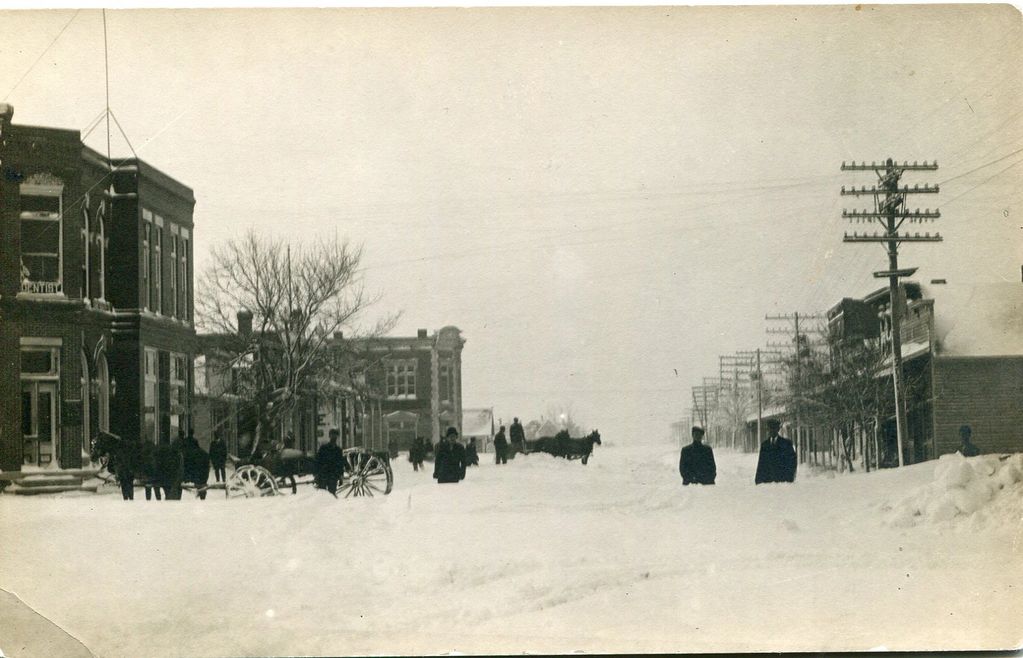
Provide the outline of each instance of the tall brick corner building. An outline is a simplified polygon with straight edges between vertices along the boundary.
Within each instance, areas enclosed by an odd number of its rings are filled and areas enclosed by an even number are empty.
[[[101,430],[158,442],[169,441],[179,428],[189,427],[192,395],[191,367],[196,342],[193,324],[193,210],[195,202],[193,191],[140,159],[110,159],[82,144],[79,131],[14,125],[12,106],[0,104],[0,281],[0,470],[80,468],[87,463],[89,441]]]

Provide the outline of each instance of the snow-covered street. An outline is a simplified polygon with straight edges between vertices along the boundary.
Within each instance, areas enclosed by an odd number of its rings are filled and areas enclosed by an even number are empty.
[[[521,456],[499,468],[487,454],[461,485],[440,485],[402,460],[395,462],[395,491],[385,498],[337,500],[305,486],[297,496],[229,501],[219,496],[171,503],[122,502],[117,495],[0,499],[4,554],[0,584],[102,656],[161,656],[469,652],[732,651],[1005,648],[1023,643],[1023,508],[1019,456],[965,460],[955,456],[898,470],[830,477],[801,471],[795,485],[752,485],[756,456],[717,451],[718,485],[682,488],[674,446],[603,446],[586,466],[541,455]],[[949,499],[973,513],[957,514]]]

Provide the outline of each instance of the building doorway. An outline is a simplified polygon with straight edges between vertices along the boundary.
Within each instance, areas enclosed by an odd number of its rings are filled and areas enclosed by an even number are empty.
[[[56,382],[32,381],[22,381],[22,430],[24,450],[23,458],[25,465],[47,468],[56,468],[59,463],[59,432],[57,420],[57,386]]]

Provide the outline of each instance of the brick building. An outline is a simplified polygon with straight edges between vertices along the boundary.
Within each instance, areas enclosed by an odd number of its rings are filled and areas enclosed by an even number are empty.
[[[1023,452],[1023,285],[1012,283],[970,285],[935,282],[928,285],[907,281],[901,284],[902,309],[901,338],[906,387],[907,435],[904,439],[904,463],[910,464],[932,459],[958,450],[960,426],[971,425],[975,441],[983,452]],[[891,319],[888,287],[884,287],[862,298],[844,298],[828,311],[828,331],[846,339],[880,339],[884,352],[891,353]],[[793,413],[782,404],[771,404],[764,407],[761,419],[775,418],[788,424],[782,432],[795,441],[800,461],[834,467],[839,461],[835,427],[814,427],[806,422],[795,428]],[[856,438],[852,459],[862,459],[865,453],[871,462],[880,453],[882,466],[898,464],[896,419],[893,414],[879,420],[876,448],[873,427],[855,428]],[[756,450],[757,414],[747,416],[745,449]],[[882,376],[885,390],[893,391],[890,365]]]
[[[0,466],[2,470],[78,468],[86,464],[90,439],[100,430],[157,441],[168,441],[177,429],[188,427],[191,399],[190,366],[196,341],[192,321],[192,255],[194,198],[191,190],[139,159],[111,160],[82,144],[79,131],[12,125],[13,108],[0,104],[0,340]]]
[[[406,450],[418,435],[436,442],[448,426],[462,430],[461,354],[465,341],[457,327],[448,326],[432,334],[421,328],[414,337],[384,337],[348,339],[337,335],[329,346],[344,365],[344,379],[303,395],[290,415],[269,431],[269,440],[283,440],[289,432],[295,439],[295,447],[310,453],[326,440],[330,429],[340,429],[343,447],[359,446],[382,451],[393,441],[399,450]],[[232,349],[221,349],[231,335],[200,335],[201,354],[196,363],[196,389],[195,420],[196,436],[204,443],[216,432],[222,433],[232,454],[241,454],[250,449],[257,422],[253,410],[244,398],[235,394],[232,384],[233,369],[240,366],[231,360]],[[239,332],[251,331],[252,317],[243,311],[239,316]]]
[[[976,442],[984,452],[1014,452],[1023,450],[1023,285],[1007,283],[970,285],[936,282],[926,286],[910,281],[901,285],[903,303],[901,332],[903,357],[907,386],[907,435],[904,442],[904,459],[907,464],[923,461],[958,450],[960,425],[971,425]],[[880,337],[885,351],[891,351],[891,319],[888,289],[884,287],[860,300],[845,299],[828,313],[830,329],[851,337]],[[896,444],[895,416],[883,419],[880,436],[892,452]]]
[[[345,346],[353,356],[353,386],[334,395],[322,397],[318,404],[321,417],[320,434],[325,438],[327,429],[335,427],[341,429],[343,445],[383,449],[393,441],[399,450],[406,450],[418,435],[437,443],[448,426],[462,431],[462,400],[461,355],[465,341],[457,327],[447,326],[431,335],[426,329],[419,329],[416,337],[384,337],[349,341]]]

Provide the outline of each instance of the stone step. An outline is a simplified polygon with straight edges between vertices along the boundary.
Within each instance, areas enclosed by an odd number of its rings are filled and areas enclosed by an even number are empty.
[[[69,484],[39,485],[26,487],[19,484],[15,484],[5,488],[4,493],[18,495],[33,495],[79,491],[92,493],[96,493],[99,486],[98,484]]]
[[[76,486],[82,484],[82,477],[76,475],[61,473],[56,473],[52,474],[33,474],[19,479],[17,482],[19,486],[28,488],[33,487],[49,486],[72,485]]]

